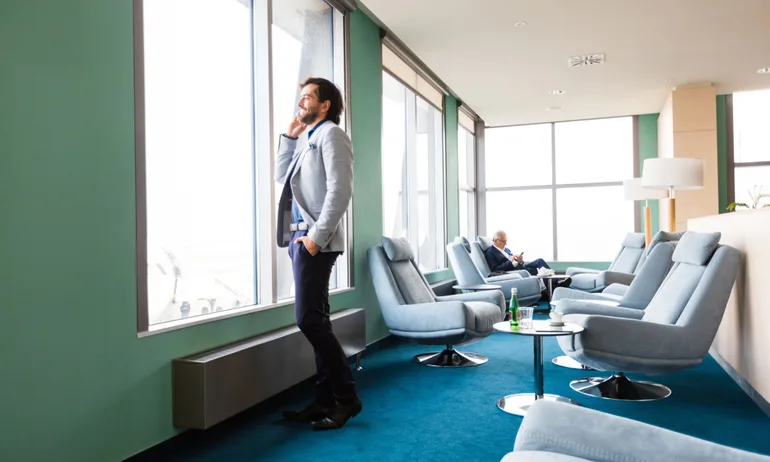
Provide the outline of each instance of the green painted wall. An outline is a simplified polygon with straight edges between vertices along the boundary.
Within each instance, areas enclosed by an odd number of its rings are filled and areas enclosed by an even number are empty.
[[[645,159],[654,158],[658,157],[658,118],[659,114],[646,114],[638,116],[638,145],[639,159],[639,176],[643,171],[643,164]],[[653,237],[659,230],[659,202],[655,200],[648,201],[651,211],[651,225]],[[640,208],[640,223],[642,223],[642,231],[644,228],[644,203]]]
[[[0,225],[0,289],[4,300],[0,325],[3,376],[0,382],[0,407],[6,417],[0,436],[0,460],[118,461],[177,434],[172,424],[171,359],[293,324],[292,305],[139,339],[136,334],[135,225],[132,2],[74,1],[0,2],[0,198],[3,204]],[[351,27],[353,143],[355,151],[354,244],[355,291],[332,297],[333,310],[359,306],[367,308],[367,338],[370,342],[387,335],[368,277],[365,249],[378,243],[381,232],[381,64],[379,30],[363,13],[353,13]]]
[[[718,154],[718,187],[719,213],[728,213],[727,208],[729,203],[727,178],[728,174],[728,158],[727,117],[727,107],[726,103],[727,95],[717,95],[717,132]]]

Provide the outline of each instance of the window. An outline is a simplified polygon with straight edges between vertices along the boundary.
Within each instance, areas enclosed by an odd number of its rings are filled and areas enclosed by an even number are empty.
[[[767,125],[770,120],[770,89],[761,91],[741,92],[732,95],[733,125],[733,143],[732,147],[733,161],[733,192],[734,202],[743,203],[752,206],[755,198],[760,194],[770,194],[770,132]],[[759,207],[770,203],[766,198],[758,202]]]
[[[523,189],[523,190],[489,191],[486,196],[488,224],[487,230],[489,235],[498,230],[506,231],[508,241],[507,246],[516,253],[526,252],[527,257],[544,259],[550,261],[554,259],[552,218],[553,210],[552,193],[550,189]]]
[[[411,243],[419,268],[424,271],[445,268],[444,171],[443,118],[442,112],[387,72],[383,72],[383,124],[382,147],[383,199],[383,235],[391,237],[405,237]]]
[[[458,126],[458,165],[459,187],[459,207],[460,235],[470,240],[475,239],[476,233],[476,145],[475,132],[473,124],[471,120],[462,123],[464,113],[460,110],[461,122]]]
[[[551,132],[552,128],[550,124],[544,124],[487,129],[485,132],[486,186],[492,188],[543,185],[550,185],[552,181],[552,157]]]
[[[515,252],[526,251],[530,258],[541,258],[552,261],[612,261],[625,234],[635,229],[634,203],[623,199],[622,180],[633,177],[634,151],[633,117],[618,118],[486,129],[487,229],[489,235],[500,228],[508,234],[509,245]]]
[[[277,200],[268,193],[275,183],[269,167],[275,154],[269,146],[286,127],[297,103],[300,81],[310,75],[330,78],[344,91],[344,15],[321,0],[286,0],[272,2],[272,25],[255,18],[267,18],[267,4],[258,3],[264,11],[255,11],[257,3],[246,0],[136,0],[137,75],[137,107],[138,221],[140,226],[138,252],[140,290],[138,325],[140,332],[170,322],[239,309],[270,305],[293,295],[292,277],[286,249],[276,249],[274,228]],[[340,258],[333,282],[339,287],[347,286],[347,261]],[[273,113],[259,96],[272,78]],[[272,49],[256,38],[271,35]]]
[[[272,68],[273,84],[273,128],[274,146],[278,147],[278,139],[296,112],[300,89],[297,83],[309,76],[323,77],[335,82],[344,91],[344,69],[339,66],[344,60],[334,59],[335,27],[341,28],[341,15],[321,0],[281,0],[273,2],[272,47],[273,64]],[[280,247],[273,241],[278,256],[276,263],[277,300],[293,299],[294,291],[294,284],[291,260],[285,257],[288,252]],[[338,287],[338,278],[341,265],[335,264],[330,283],[330,290]],[[283,188],[282,184],[274,183],[275,191],[275,205],[277,206]],[[298,147],[304,147],[305,138],[301,137]],[[342,30],[338,30],[336,36],[340,38]]]

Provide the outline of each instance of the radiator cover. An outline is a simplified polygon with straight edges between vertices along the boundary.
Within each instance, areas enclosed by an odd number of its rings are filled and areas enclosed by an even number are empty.
[[[173,404],[173,419],[175,427],[193,429],[206,429],[255,405],[291,387],[315,374],[315,361],[312,347],[296,325],[178,359],[172,360]],[[365,324],[365,311],[359,308],[344,310],[330,315],[333,329],[347,357],[351,357],[363,351],[366,347]]]

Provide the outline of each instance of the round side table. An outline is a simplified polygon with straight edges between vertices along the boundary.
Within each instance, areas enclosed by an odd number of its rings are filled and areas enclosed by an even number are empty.
[[[533,321],[531,329],[512,329],[509,321],[495,323],[493,327],[496,331],[510,334],[532,336],[534,343],[534,365],[535,387],[534,393],[522,393],[512,394],[498,399],[497,404],[498,408],[510,414],[525,416],[530,405],[539,400],[556,401],[579,405],[576,401],[565,397],[544,393],[543,366],[543,337],[550,337],[572,335],[582,332],[584,328],[576,324],[566,322],[563,326],[557,327],[552,326],[549,321]]]

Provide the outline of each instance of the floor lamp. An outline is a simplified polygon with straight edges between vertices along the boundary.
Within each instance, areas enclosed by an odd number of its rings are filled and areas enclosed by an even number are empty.
[[[676,231],[675,200],[675,190],[693,190],[702,188],[704,183],[704,160],[697,158],[652,158],[644,160],[641,186],[645,188],[667,190],[668,198],[663,200],[668,201],[669,209],[669,216],[668,231],[672,232]]]
[[[632,178],[623,181],[624,195],[625,199],[630,201],[645,200],[644,209],[644,222],[645,244],[648,247],[652,239],[651,210],[648,203],[649,200],[663,199],[667,197],[667,193],[665,190],[644,188],[641,183],[643,178]]]

